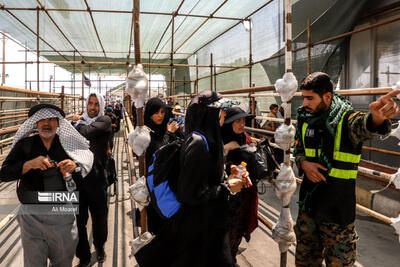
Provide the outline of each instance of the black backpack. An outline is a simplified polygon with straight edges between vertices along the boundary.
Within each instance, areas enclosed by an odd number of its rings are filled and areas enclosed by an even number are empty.
[[[162,218],[167,219],[171,218],[180,208],[182,204],[177,200],[175,192],[176,192],[177,182],[181,168],[180,163],[180,152],[184,140],[179,139],[160,148],[153,154],[152,159],[148,168],[147,180],[147,184],[150,194],[150,201],[156,211]],[[208,150],[209,150],[207,141],[204,135],[197,132],[192,132],[201,136],[205,142]]]

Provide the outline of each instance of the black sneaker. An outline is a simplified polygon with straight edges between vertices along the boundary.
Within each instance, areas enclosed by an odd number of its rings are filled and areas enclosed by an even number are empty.
[[[101,263],[105,262],[106,258],[106,254],[104,250],[105,249],[100,249],[102,250],[96,250],[97,254],[97,262]]]

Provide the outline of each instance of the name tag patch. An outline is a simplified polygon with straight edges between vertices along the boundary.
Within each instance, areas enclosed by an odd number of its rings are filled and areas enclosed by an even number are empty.
[[[314,137],[315,133],[314,134],[314,129],[307,129],[305,133],[305,136],[308,137]]]

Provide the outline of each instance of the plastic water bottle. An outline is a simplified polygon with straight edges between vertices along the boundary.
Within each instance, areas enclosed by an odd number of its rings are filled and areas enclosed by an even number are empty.
[[[236,166],[236,168],[234,170],[234,174],[235,178],[237,178],[242,179],[246,172],[246,169],[247,163],[242,161],[240,165]]]
[[[76,189],[76,185],[73,179],[72,180],[72,175],[68,172],[67,172],[63,174],[63,177],[66,183],[66,187],[69,192],[75,191]]]

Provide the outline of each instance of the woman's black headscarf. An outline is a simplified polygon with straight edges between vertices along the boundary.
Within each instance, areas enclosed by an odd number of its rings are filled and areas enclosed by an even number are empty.
[[[220,108],[211,107],[207,106],[211,104],[222,98],[222,96],[215,92],[207,91],[203,91],[194,98],[190,103],[187,110],[185,121],[185,136],[187,137],[191,135],[193,131],[197,131],[205,136],[209,145],[209,150],[212,155],[216,157],[216,166],[220,166],[222,171],[224,159],[223,156],[223,146],[220,127],[219,122]]]
[[[240,134],[236,134],[233,130],[233,125],[232,125],[235,120],[232,121],[224,124],[221,129],[222,131],[222,135],[223,143],[226,144],[232,141],[236,141],[240,146],[244,145],[246,142],[246,137],[244,132]],[[236,117],[239,119],[243,117],[252,117],[252,115],[247,113],[240,108],[238,107],[234,107],[232,108],[228,108],[226,111],[227,115],[225,119],[225,123],[230,118],[235,119]],[[233,112],[228,112],[230,111],[235,111]]]
[[[168,123],[171,116],[170,108],[159,98],[155,97],[149,99],[146,104],[144,114],[144,124],[154,131],[154,134],[161,137],[165,134],[167,128],[166,127]],[[162,108],[163,108],[165,112],[165,114],[164,119],[160,125],[157,125],[151,118],[151,116],[161,109]]]
[[[233,130],[232,126],[233,122],[231,122],[231,123],[223,125],[221,131],[222,129],[222,134],[223,144],[226,144],[232,141],[236,141],[240,146],[244,145],[246,141],[246,137],[244,133],[244,132],[241,134],[236,134]]]

